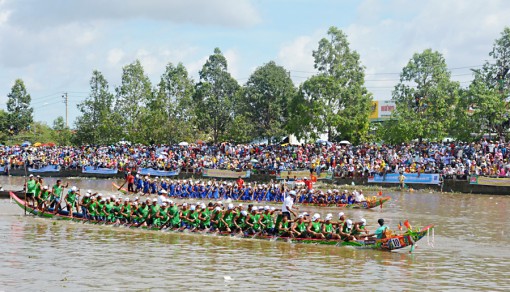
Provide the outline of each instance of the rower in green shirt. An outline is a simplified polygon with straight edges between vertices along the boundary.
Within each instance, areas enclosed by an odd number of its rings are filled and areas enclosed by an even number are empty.
[[[62,184],[61,180],[57,180],[55,185],[52,187],[50,208],[53,208],[54,212],[54,213],[58,213],[60,211],[61,207],[61,199],[64,187],[67,187],[68,187],[68,183],[64,186]]]
[[[110,222],[112,222],[114,218],[113,213],[113,204],[112,199],[108,198],[107,198],[103,207],[103,211],[105,219],[105,221]]]
[[[188,214],[187,219],[189,223],[189,229],[190,227],[191,231],[195,231],[199,226],[200,224],[200,220],[198,219],[199,215],[199,213],[196,208],[199,206],[191,205],[190,207],[190,211]]]
[[[289,220],[287,216],[281,216],[282,218],[278,225],[278,235],[282,237],[290,237],[292,236],[291,227],[290,229],[292,221]]]
[[[172,228],[178,228],[180,227],[180,223],[181,221],[179,215],[179,209],[176,204],[172,201],[170,203],[169,215],[170,219],[169,224],[171,229]]]
[[[233,227],[233,221],[235,216],[233,208],[233,204],[229,204],[227,209],[220,220],[220,225],[219,227],[220,231],[232,232],[231,228]]]
[[[88,213],[88,207],[91,202],[91,192],[92,191],[88,190],[82,199],[81,204],[80,203],[82,214],[82,218],[87,219],[89,218]]]
[[[47,184],[44,186],[43,186],[42,190],[39,194],[37,198],[38,206],[39,211],[43,211],[46,209],[50,196],[50,195]]]
[[[200,226],[201,229],[209,229],[211,225],[211,211],[203,205],[201,206],[202,210],[202,211],[199,216],[199,220],[201,221]]]
[[[263,226],[265,234],[266,233],[271,235],[276,233],[275,226],[275,221],[274,223],[272,212],[268,206],[265,206],[264,208],[264,212],[262,215],[261,223]]]
[[[76,186],[73,186],[65,198],[65,202],[67,210],[69,214],[68,215],[69,217],[73,217],[73,208],[75,207],[76,203],[76,198],[78,194],[78,190]]]
[[[35,188],[34,197],[38,204],[39,206],[39,202],[38,199],[40,195],[42,188],[42,183],[43,179],[38,176],[36,180],[35,179],[36,183]]]
[[[25,184],[26,195],[27,203],[30,201],[32,206],[36,207],[35,206],[35,199],[36,185],[37,183],[32,174],[30,174],[29,177],[28,181]]]
[[[215,232],[220,230],[220,228],[222,225],[221,218],[222,220],[223,213],[221,209],[222,208],[218,206],[217,205],[211,213],[211,231],[213,231]]]
[[[301,213],[300,215],[298,215],[297,221],[295,221],[291,228],[291,232],[294,237],[300,237],[302,238],[307,237],[307,225],[305,221],[304,222],[304,217]]]
[[[98,205],[97,198],[95,197],[91,197],[90,202],[87,208],[88,210],[88,218],[92,220],[98,220],[97,215],[98,217],[98,213],[97,211]]]
[[[190,211],[188,208],[187,203],[185,203],[182,205],[182,209],[180,213],[179,217],[181,221],[180,231],[185,230],[183,229],[189,228],[189,222],[187,218]]]
[[[142,226],[140,225],[146,226],[147,224],[146,220],[147,221],[149,214],[149,207],[145,201],[143,201],[141,206],[137,209],[137,216],[135,221],[138,223],[137,226]]]
[[[246,223],[248,226],[249,227],[247,231],[249,233],[248,234],[252,235],[257,233],[260,232],[261,228],[260,221],[260,214],[258,214],[258,210],[255,206],[253,209],[252,207],[251,213]]]
[[[125,221],[125,223],[131,223],[132,207],[130,203],[130,199],[128,198],[126,198],[123,205],[121,209],[121,213],[123,221]]]
[[[121,212],[122,206],[120,200],[116,200],[113,206],[112,211],[113,216],[112,221],[113,222],[116,224],[120,224],[120,220],[122,219],[122,215]]]
[[[167,225],[170,219],[169,218],[168,211],[169,211],[167,202],[163,202],[161,207],[157,216],[159,219],[159,225],[157,226],[162,226],[162,227]]]
[[[149,213],[148,222],[146,223],[151,224],[157,226],[159,226],[160,221],[158,217],[157,216],[160,209],[159,205],[157,205],[157,199],[153,199],[152,204],[149,209]]]
[[[104,208],[106,204],[106,199],[101,197],[103,196],[102,195],[98,195],[97,210],[97,216],[99,221],[105,221],[105,215]]]
[[[340,238],[340,236],[339,235],[335,233],[335,228],[333,222],[331,221],[332,219],[332,214],[327,214],[327,215],[324,222],[323,221],[322,229],[322,233],[325,237],[327,239],[332,239],[339,240]]]
[[[314,238],[324,239],[325,237],[321,232],[322,228],[322,224],[320,220],[320,214],[317,213],[316,212],[312,218],[312,221],[308,224],[307,231],[307,233],[311,235]]]
[[[237,216],[234,220],[234,224],[235,228],[234,232],[237,233],[241,233],[241,234],[246,230],[247,226],[246,222],[248,214],[246,210],[242,210]]]

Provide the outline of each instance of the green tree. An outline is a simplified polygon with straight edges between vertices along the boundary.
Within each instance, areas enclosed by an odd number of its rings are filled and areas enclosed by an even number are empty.
[[[196,104],[196,113],[199,129],[209,132],[215,144],[221,138],[225,138],[227,129],[229,125],[235,117],[236,101],[237,97],[236,95],[240,87],[236,80],[230,74],[227,70],[227,61],[219,48],[215,48],[214,54],[210,55],[208,59],[199,72],[200,80],[196,85],[196,91],[194,95],[194,101]]]
[[[115,112],[119,114],[122,118],[120,123],[124,130],[124,138],[132,140],[131,142],[137,142],[146,143],[149,141],[144,141],[144,137],[145,133],[142,130],[144,121],[140,118],[146,116],[142,113],[146,110],[147,104],[152,97],[153,92],[152,91],[151,83],[147,75],[145,75],[143,67],[138,59],[136,61],[124,67],[120,86],[116,88],[116,93]]]
[[[109,90],[109,86],[107,81],[100,71],[94,70],[90,82],[90,92],[88,98],[77,106],[82,115],[77,118],[75,123],[76,131],[75,142],[78,144],[108,144],[116,142],[121,138],[122,133],[122,129],[120,125],[120,115],[113,110],[114,106],[114,97]]]
[[[361,64],[359,55],[355,50],[351,50],[346,36],[339,28],[331,27],[328,31],[329,39],[325,38],[321,39],[317,50],[313,52],[315,67],[319,72],[304,82],[291,102],[292,118],[288,128],[299,137],[307,137],[316,138],[322,133],[328,133],[328,140],[339,139],[347,139],[353,142],[358,142],[365,139],[368,132],[371,97],[364,84],[364,68]]]
[[[193,100],[194,88],[194,84],[184,65],[180,63],[176,66],[170,63],[166,67],[166,71],[164,72],[158,85],[156,99],[155,103],[150,105],[151,109],[155,107],[159,107],[159,116],[165,128],[161,134],[164,142],[168,142],[177,143],[181,141],[193,141],[198,138],[195,128],[196,119]]]
[[[436,141],[440,140],[449,135],[452,131],[455,109],[459,99],[459,83],[450,80],[451,75],[447,67],[445,59],[439,52],[428,49],[420,53],[415,53],[403,70],[400,76],[400,82],[396,86],[393,92],[392,97],[396,104],[396,109],[392,117],[397,123],[389,123],[397,128],[392,132],[402,140],[407,141],[418,138],[420,141],[425,138]]]
[[[71,143],[71,133],[70,128],[66,127],[64,119],[61,115],[53,121],[53,125],[52,138],[58,145],[63,145],[63,146],[72,144]]]
[[[290,73],[283,67],[277,65],[273,60],[262,66],[257,68],[250,77],[245,85],[241,104],[245,106],[241,109],[246,119],[245,123],[252,126],[253,130],[251,136],[259,138],[283,137],[287,134],[285,128],[289,119],[288,107],[291,99],[295,93],[295,87],[290,77]]]
[[[30,125],[33,121],[33,109],[30,105],[31,101],[31,97],[28,93],[24,83],[22,79],[17,79],[11,89],[11,91],[8,95],[7,107],[9,126],[9,128],[13,130],[13,132],[17,133],[21,131],[27,130]]]
[[[510,119],[508,99],[510,95],[510,28],[506,27],[501,34],[501,37],[495,40],[492,51],[488,54],[493,59],[485,63],[481,69],[474,69],[474,79],[469,88],[469,107],[474,121],[476,121],[473,126],[472,131],[481,135],[486,132],[491,133],[496,133],[501,137],[505,134],[510,127]]]
[[[0,109],[0,142],[1,144],[5,144],[10,135],[9,130],[8,132],[9,127],[8,118],[8,113],[2,109]]]

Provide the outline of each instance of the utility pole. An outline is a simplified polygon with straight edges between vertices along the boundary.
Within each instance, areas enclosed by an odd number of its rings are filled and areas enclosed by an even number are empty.
[[[65,104],[66,113],[65,111],[65,125],[67,129],[68,127],[68,94],[66,91],[63,96],[62,94],[63,101],[64,99],[63,103]]]

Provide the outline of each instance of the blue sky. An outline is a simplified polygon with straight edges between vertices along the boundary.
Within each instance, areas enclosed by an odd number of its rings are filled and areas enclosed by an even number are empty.
[[[314,73],[312,51],[330,26],[337,26],[347,33],[352,48],[360,53],[362,63],[366,68],[366,85],[376,99],[390,99],[392,87],[398,82],[398,74],[414,53],[430,48],[443,53],[452,72],[452,77],[466,87],[471,79],[469,67],[481,65],[487,59],[493,43],[505,26],[509,26],[510,6],[507,1],[482,1],[440,0],[424,1],[384,0],[349,1],[262,0],[258,1],[240,0],[209,1],[205,0],[172,1],[162,0],[72,0],[0,0],[0,101],[4,109],[8,93],[16,78],[23,78],[32,97],[35,119],[50,123],[59,115],[64,116],[65,110],[61,97],[63,92],[69,92],[69,113],[71,124],[79,113],[75,106],[87,96],[89,80],[94,69],[101,71],[108,78],[112,91],[120,82],[122,67],[137,59],[141,61],[153,84],[157,83],[168,62],[182,62],[194,78],[198,79],[198,72],[215,47],[219,47],[227,57],[230,72],[242,85],[256,67],[273,60],[290,71],[296,86]]]

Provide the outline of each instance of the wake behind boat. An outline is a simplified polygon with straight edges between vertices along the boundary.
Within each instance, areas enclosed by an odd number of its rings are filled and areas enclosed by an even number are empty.
[[[228,216],[234,213],[233,208],[230,203],[227,210],[223,211],[218,206],[213,209],[218,213],[222,213],[225,220],[220,220],[223,222],[231,222],[234,218],[236,223],[232,225],[226,225],[216,230],[215,234],[222,236],[237,236],[256,239],[297,243],[315,244],[339,246],[350,246],[363,249],[373,249],[386,251],[390,251],[409,247],[413,248],[416,242],[428,234],[429,230],[433,230],[433,224],[420,229],[408,229],[404,234],[392,234],[388,228],[385,232],[386,238],[379,239],[371,238],[363,239],[364,235],[359,236],[359,239],[350,240],[346,237],[344,240],[332,238],[302,237],[297,236],[287,228],[283,235],[265,233],[260,231],[256,232],[236,232],[234,226],[238,227],[242,224],[245,227],[252,226],[244,230],[258,231],[254,224],[262,225],[263,220],[242,222],[237,220],[240,216]],[[28,213],[40,217],[52,219],[80,222],[91,224],[107,224],[116,226],[123,225],[133,228],[141,228],[149,230],[158,231],[163,230],[175,232],[182,231],[187,229],[201,233],[211,233],[212,228],[200,228],[201,224],[193,224],[193,221],[186,221],[194,218],[189,212],[195,210],[193,205],[191,209],[186,209],[187,203],[182,204],[183,210],[188,210],[189,216],[182,220],[188,223],[175,225],[170,222],[170,218],[166,218],[168,223],[159,220],[159,216],[152,221],[152,224],[145,225],[146,219],[140,220],[141,216],[133,220],[133,223],[107,219],[110,216],[90,216],[90,214],[78,213],[73,213],[71,217],[68,211],[61,211],[54,213],[54,210],[50,209],[42,211],[32,207],[25,201],[21,199],[15,194],[11,192],[10,196],[17,204]],[[310,226],[320,223],[315,214],[310,222]],[[303,234],[316,235],[315,231],[300,230]],[[299,222],[304,222],[301,214],[295,224],[299,229]],[[256,208],[252,215],[255,219],[259,215],[264,215],[264,213],[259,214]],[[330,219],[327,215],[324,225],[327,226]],[[247,211],[241,211],[244,217]],[[209,221],[214,222],[212,215]],[[161,205],[165,208],[166,204],[165,202]],[[179,226],[185,226],[186,228],[179,228]],[[347,220],[347,228],[350,220]],[[179,217],[183,218],[180,212]],[[281,222],[277,226],[282,226]],[[284,218],[282,222],[286,221]]]

